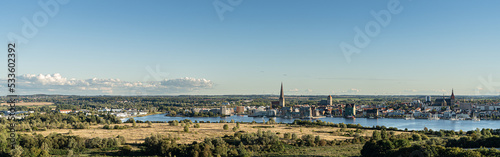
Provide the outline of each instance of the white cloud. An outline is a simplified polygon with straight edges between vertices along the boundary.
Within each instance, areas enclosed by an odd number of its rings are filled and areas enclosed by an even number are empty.
[[[57,73],[52,75],[50,74],[45,75],[41,74],[37,75],[29,74],[18,76],[16,82],[16,94],[65,94],[88,95],[101,95],[105,94],[122,95],[141,95],[148,94],[153,95],[170,94],[187,93],[198,90],[209,89],[213,87],[213,81],[201,78],[201,79],[187,77],[174,79],[167,79],[160,81],[131,82],[118,79],[101,79],[95,78],[82,80],[71,78],[64,78],[61,74]]]
[[[404,90],[404,92],[410,93],[414,93],[419,91],[415,89],[406,89],[408,90]]]
[[[341,91],[340,90],[339,94],[356,94],[360,92],[360,90],[355,88],[352,88],[347,90]]]
[[[290,92],[298,92],[300,90],[296,88],[288,90]]]
[[[437,94],[443,93],[447,93],[447,90],[443,89],[435,89],[431,90],[435,93],[439,93]]]

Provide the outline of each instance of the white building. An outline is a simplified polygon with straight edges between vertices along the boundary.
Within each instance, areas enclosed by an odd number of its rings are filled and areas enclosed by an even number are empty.
[[[73,111],[71,110],[60,110],[60,113],[68,114],[69,113]]]
[[[116,115],[115,113],[116,117],[126,117],[131,116],[129,114],[125,113],[116,113]]]
[[[467,114],[462,114],[464,113],[460,114],[456,114],[456,117],[459,118],[470,119],[470,116]]]
[[[220,114],[223,116],[230,115],[230,114],[227,107],[226,106],[222,106],[221,108],[220,106]]]
[[[475,108],[483,111],[494,111],[492,110],[498,111],[500,109],[500,105],[496,104],[485,104],[481,105],[476,105]]]

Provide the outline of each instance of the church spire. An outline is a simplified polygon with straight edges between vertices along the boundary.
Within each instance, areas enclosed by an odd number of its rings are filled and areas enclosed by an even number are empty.
[[[283,83],[281,83],[281,88],[280,95],[280,99],[282,99],[284,95],[283,88]]]
[[[450,99],[455,99],[453,88],[452,89],[452,93]]]
[[[283,83],[281,83],[281,88],[279,100],[280,104],[281,107],[285,107],[285,101],[283,87]]]

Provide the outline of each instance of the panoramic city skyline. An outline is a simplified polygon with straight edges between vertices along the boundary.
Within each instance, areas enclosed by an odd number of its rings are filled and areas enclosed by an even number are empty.
[[[500,57],[498,43],[500,21],[491,19],[500,13],[496,7],[499,1],[402,1],[371,1],[360,3],[356,1],[321,1],[313,3],[304,1],[243,1],[237,4],[213,1],[158,1],[150,2],[128,1],[105,1],[95,5],[97,1],[46,1],[0,2],[4,6],[10,6],[1,10],[2,20],[8,23],[0,26],[3,44],[15,39],[18,46],[18,94],[130,95],[186,95],[279,94],[278,83],[283,82],[285,95],[449,95],[454,88],[456,95],[498,95],[500,91],[500,76],[496,72],[499,65],[496,59]],[[6,70],[0,78],[6,82]],[[1,94],[8,95],[6,88]],[[4,61],[7,55],[2,55]]]

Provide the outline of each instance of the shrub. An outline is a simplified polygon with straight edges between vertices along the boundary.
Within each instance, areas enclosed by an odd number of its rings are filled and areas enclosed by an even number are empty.
[[[296,140],[298,138],[297,134],[293,133],[292,136],[292,140]]]
[[[131,123],[135,122],[135,119],[134,118],[130,118],[124,123]]]
[[[284,135],[284,139],[290,139],[291,138],[291,134],[289,133],[285,133]]]
[[[127,145],[123,146],[120,150],[120,151],[122,155],[126,155],[130,154],[131,150],[132,152],[132,147],[130,145]]]

